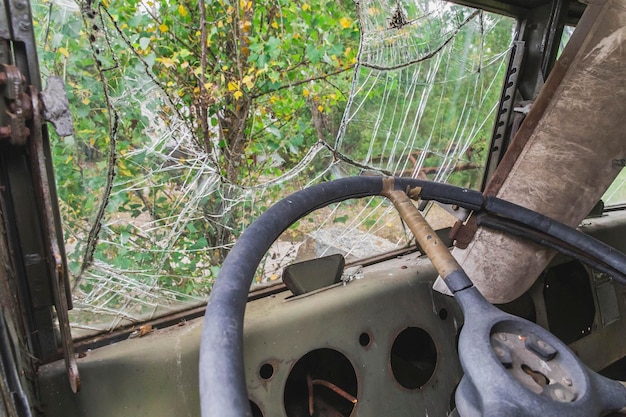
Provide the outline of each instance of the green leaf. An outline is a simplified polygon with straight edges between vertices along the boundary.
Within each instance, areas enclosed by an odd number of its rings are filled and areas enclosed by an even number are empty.
[[[323,55],[323,52],[318,49],[313,45],[309,44],[311,45],[307,45],[305,54],[308,60],[313,64],[314,64],[318,63]]]
[[[334,223],[347,223],[345,222],[349,219],[349,215],[345,214],[347,215],[336,217],[333,220]]]
[[[145,50],[146,49],[147,49],[150,44],[151,41],[150,38],[146,37],[141,37],[139,41],[140,48]]]
[[[267,131],[271,134],[277,138],[282,139],[282,132],[277,128],[273,126],[269,126],[268,128],[267,126]]]

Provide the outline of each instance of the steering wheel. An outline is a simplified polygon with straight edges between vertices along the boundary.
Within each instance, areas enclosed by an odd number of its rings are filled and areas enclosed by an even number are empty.
[[[456,392],[457,411],[461,417],[584,416],[602,416],[626,407],[626,387],[619,382],[608,379],[588,369],[566,345],[548,331],[534,323],[501,311],[486,301],[416,208],[411,199],[433,200],[456,205],[474,211],[481,224],[532,239],[537,242],[571,255],[626,284],[626,256],[596,240],[540,214],[493,197],[484,198],[480,192],[423,180],[387,177],[354,177],[319,184],[295,193],[274,205],[253,222],[239,239],[225,260],[214,286],[207,306],[200,350],[200,396],[202,417],[234,417],[251,416],[245,381],[243,350],[243,320],[248,291],[260,261],[273,242],[294,222],[315,210],[333,203],[353,198],[381,195],[390,199],[457,300],[465,317],[465,324],[460,334],[458,350],[464,375]],[[520,372],[522,363],[532,369],[542,369],[549,382],[540,392],[527,388]]]

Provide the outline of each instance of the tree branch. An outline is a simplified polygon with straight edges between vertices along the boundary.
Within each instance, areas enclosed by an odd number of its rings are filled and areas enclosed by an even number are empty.
[[[255,94],[250,97],[253,100],[266,95],[269,94],[286,89],[289,89],[312,81],[321,80],[325,80],[328,78],[342,73],[354,69],[354,64],[349,66],[335,71],[334,72],[306,79],[283,85],[274,90],[259,93]]]

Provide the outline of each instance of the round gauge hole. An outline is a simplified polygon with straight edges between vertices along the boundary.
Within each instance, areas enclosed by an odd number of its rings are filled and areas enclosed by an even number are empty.
[[[252,417],[263,417],[262,411],[261,410],[257,404],[250,400],[249,402],[252,413]]]
[[[364,332],[360,334],[359,339],[359,343],[362,347],[366,347],[370,345],[371,341],[371,337],[368,332]]]
[[[259,374],[262,379],[267,380],[271,378],[273,376],[274,372],[274,367],[270,363],[266,363],[261,366],[259,370]]]
[[[410,389],[418,389],[425,385],[434,373],[437,361],[437,350],[433,340],[429,333],[423,329],[416,327],[408,327],[397,336],[392,346],[390,358],[392,371],[395,378],[398,383],[405,388]]]
[[[448,312],[447,309],[443,308],[439,310],[438,315],[441,320],[446,320],[448,316]]]
[[[314,415],[330,415],[340,417],[349,417],[355,406],[358,390],[358,383],[355,371],[349,359],[341,353],[333,349],[323,348],[309,352],[297,361],[290,372],[285,384],[284,399],[285,412],[288,417],[294,417]]]

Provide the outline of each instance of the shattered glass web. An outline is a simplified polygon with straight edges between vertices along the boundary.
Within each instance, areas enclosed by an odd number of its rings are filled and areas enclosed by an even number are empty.
[[[358,2],[361,36],[360,50],[351,91],[335,143],[317,142],[297,165],[280,176],[249,187],[230,185],[223,180],[209,156],[193,142],[184,122],[167,126],[160,122],[154,104],[161,99],[158,89],[148,81],[143,89],[124,96],[126,101],[115,105],[140,105],[153,122],[150,128],[155,140],[122,157],[129,160],[140,153],[160,163],[145,167],[151,174],[139,180],[117,178],[111,198],[127,193],[146,192],[159,185],[159,173],[169,172],[176,180],[176,202],[168,216],[153,219],[146,215],[130,219],[119,213],[107,213],[98,243],[113,250],[157,253],[160,261],[140,270],[120,269],[105,261],[95,261],[74,292],[73,328],[75,337],[136,323],[204,303],[210,289],[189,293],[175,289],[190,283],[209,282],[211,265],[202,260],[198,262],[196,276],[164,273],[168,258],[175,256],[190,260],[214,248],[187,249],[176,246],[191,220],[207,218],[202,208],[203,199],[219,194],[228,203],[220,216],[208,217],[211,222],[223,222],[235,207],[244,207],[249,212],[269,204],[276,186],[296,179],[303,184],[313,184],[329,178],[380,173],[426,178],[472,187],[479,185],[486,156],[485,144],[491,134],[515,24],[514,20],[439,1],[396,1],[373,0]],[[303,258],[342,250],[347,257],[357,258],[406,246],[411,240],[410,234],[404,230],[395,213],[382,199],[376,198],[361,204],[347,203],[333,206],[319,216],[302,220],[316,226],[307,234],[319,239],[292,238],[279,241],[259,269],[259,282],[280,278],[280,269],[295,258],[302,246],[312,246]],[[131,239],[116,232],[114,225],[128,222],[136,233],[152,243],[151,247],[140,247]]]

